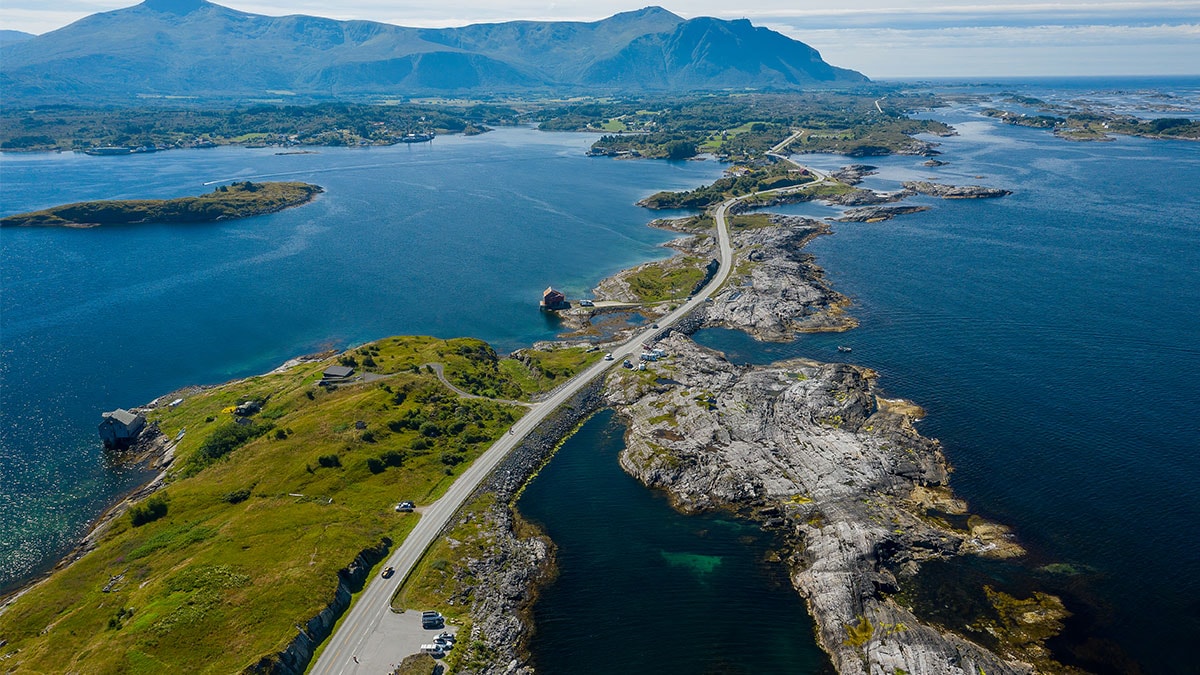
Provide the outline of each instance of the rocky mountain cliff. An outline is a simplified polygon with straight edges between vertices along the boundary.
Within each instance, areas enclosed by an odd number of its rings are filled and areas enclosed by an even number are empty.
[[[651,7],[593,22],[511,22],[444,29],[419,29],[365,21],[341,21],[302,15],[271,17],[242,12],[203,0],[148,0],[133,7],[95,14],[50,33],[2,45],[0,83],[9,99],[117,101],[139,96],[254,97],[294,94],[308,96],[459,94],[584,91],[679,91],[736,88],[783,89],[850,84],[868,81],[861,73],[830,66],[809,46],[744,20],[684,19],[661,8]]]

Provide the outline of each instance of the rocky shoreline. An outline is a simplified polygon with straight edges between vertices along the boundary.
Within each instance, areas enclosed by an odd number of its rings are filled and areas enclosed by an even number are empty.
[[[986,647],[944,627],[923,622],[900,589],[928,561],[970,557],[1013,559],[1026,553],[1007,527],[974,516],[949,487],[950,467],[937,441],[921,436],[912,425],[923,413],[915,404],[882,397],[872,371],[857,366],[794,360],[763,367],[739,366],[686,337],[701,326],[721,326],[743,330],[762,340],[786,340],[805,330],[844,330],[856,324],[843,312],[848,300],[831,289],[803,245],[828,231],[828,224],[805,218],[770,215],[769,226],[732,231],[736,273],[711,301],[657,344],[672,356],[645,371],[616,370],[606,380],[605,400],[629,425],[621,467],[649,487],[665,490],[678,510],[732,509],[783,535],[792,585],[804,597],[817,624],[817,639],[841,674],[1079,672],[1053,661],[1044,640],[1056,633],[1067,613],[1054,595],[1021,600],[987,589],[996,606],[1021,606],[1012,626],[989,629],[997,643]],[[711,255],[714,241],[698,217],[654,222],[655,226],[694,235],[668,244],[687,257]],[[964,196],[959,187],[905,186],[903,197],[856,190],[889,202],[918,192],[951,198]],[[1009,192],[974,186],[964,189],[975,197],[1000,196]],[[865,210],[850,210],[848,220],[864,220]],[[928,207],[900,207],[896,212],[914,212]],[[614,288],[610,279],[599,288]]]
[[[98,543],[115,520],[126,513],[134,504],[156,492],[165,485],[167,469],[173,461],[176,441],[163,435],[155,425],[149,425],[140,432],[133,445],[122,452],[122,462],[129,466],[140,466],[158,472],[151,479],[122,495],[89,524],[88,531],[48,570],[24,582],[18,587],[0,597],[0,613],[26,593],[95,549]],[[136,407],[135,412],[145,410]]]
[[[709,304],[699,327],[723,327],[744,330],[762,341],[787,341],[800,333],[842,331],[857,326],[856,321],[844,312],[850,300],[833,290],[812,255],[802,250],[810,240],[830,232],[828,223],[804,217],[766,214],[768,226],[737,229],[730,233],[734,249],[734,273]],[[646,263],[603,280],[593,292],[599,303],[619,303],[612,305],[573,309],[563,315],[565,325],[574,331],[565,337],[581,337],[597,318],[618,312],[633,313],[652,319],[668,311],[670,303],[634,305],[625,280],[632,273],[649,266],[672,269],[692,260],[711,260],[717,255],[712,222],[696,217],[654,220],[650,226],[688,235],[666,243],[679,254],[666,260]],[[641,327],[634,325],[615,332],[608,340],[617,341]]]
[[[923,561],[970,555],[1005,558],[1024,554],[1006,527],[971,516],[947,486],[950,469],[937,442],[920,436],[911,425],[916,406],[881,398],[872,371],[855,366],[796,360],[760,367],[739,366],[679,334],[660,343],[672,356],[667,377],[647,378],[621,371],[609,379],[608,401],[628,423],[627,447],[621,456],[622,467],[649,487],[666,490],[676,507],[686,512],[725,507],[748,513],[765,526],[780,530],[791,549],[785,554],[794,587],[805,597],[818,628],[818,639],[840,673],[1032,673],[1047,657],[1029,647],[994,652],[949,631],[923,623],[899,595],[900,579],[916,574]],[[937,514],[954,514],[969,524],[958,529]]]

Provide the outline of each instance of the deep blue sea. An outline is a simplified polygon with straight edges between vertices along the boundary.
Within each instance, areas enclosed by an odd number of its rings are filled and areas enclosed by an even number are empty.
[[[933,210],[877,224],[844,223],[809,246],[836,289],[852,297],[860,327],[846,334],[810,335],[786,345],[762,345],[735,331],[704,331],[696,339],[741,361],[761,363],[794,356],[847,361],[875,368],[886,393],[913,399],[927,410],[921,433],[940,439],[955,470],[951,485],[979,512],[1014,526],[1036,566],[1067,562],[1082,573],[1056,582],[1076,592],[1077,630],[1099,639],[1112,639],[1149,672],[1196,672],[1189,650],[1200,630],[1200,293],[1200,143],[1121,138],[1103,144],[1061,141],[1042,131],[996,124],[975,115],[972,108],[937,112],[931,116],[954,125],[960,135],[940,140],[947,166],[929,169],[920,158],[870,158],[881,170],[864,184],[877,189],[897,189],[899,181],[919,179],[1009,188],[1015,194],[999,200],[917,200]],[[800,204],[776,211],[825,216],[831,208]],[[821,169],[843,165],[845,157],[812,156],[805,159]],[[850,355],[837,352],[840,343],[853,347]]]
[[[507,351],[556,335],[536,307],[543,289],[551,283],[575,297],[619,269],[667,254],[657,246],[671,236],[646,227],[647,213],[633,204],[658,189],[681,189],[712,181],[723,171],[718,162],[615,162],[583,156],[595,136],[505,128],[479,137],[440,137],[428,144],[358,149],[322,148],[318,154],[278,155],[271,149],[220,148],[117,157],[92,157],[76,153],[0,156],[0,213],[6,215],[75,201],[116,198],[168,198],[212,191],[212,180],[302,180],[327,189],[313,204],[262,217],[218,224],[0,230],[0,591],[54,562],[115,495],[136,486],[145,476],[108,464],[95,433],[101,411],[139,405],[188,384],[214,383],[268,371],[294,356],[398,334],[480,337]]]
[[[666,234],[643,227],[653,215],[632,206],[644,194],[710,182],[723,168],[714,162],[632,162],[582,157],[593,137],[507,129],[472,138],[439,138],[427,146],[324,150],[314,155],[275,156],[271,150],[213,149],[110,158],[63,155],[0,156],[0,213],[7,214],[81,199],[180,196],[211,189],[210,181],[280,178],[317,182],[329,190],[311,205],[261,218],[214,225],[0,231],[0,586],[10,585],[51,563],[108,501],[141,478],[107,465],[94,432],[101,410],[141,404],[178,387],[263,372],[294,355],[400,333],[479,336],[509,350],[555,334],[535,309],[539,291],[551,283],[575,296],[617,269],[660,255]],[[996,201],[919,200],[933,210],[878,224],[841,224],[809,246],[836,288],[850,296],[861,327],[847,334],[807,336],[785,345],[763,345],[730,331],[704,331],[697,339],[743,361],[760,362],[791,356],[849,360],[878,370],[886,393],[912,399],[928,410],[920,431],[941,439],[956,470],[951,483],[976,511],[1012,525],[1031,552],[1030,568],[1067,562],[1080,573],[1066,578],[1077,632],[1108,641],[1146,672],[1192,672],[1190,645],[1200,633],[1200,413],[1200,143],[1120,138],[1110,143],[1070,143],[1038,130],[1004,126],[966,104],[929,115],[955,125],[960,135],[940,140],[946,167],[925,168],[920,157],[871,158],[881,170],[866,185],[887,190],[913,178],[1008,187],[1016,194]],[[783,616],[778,640],[794,639],[798,651],[768,650],[779,672],[814,672],[806,617],[789,615],[797,599],[758,563],[771,542],[748,534],[726,537],[731,520],[680,519],[652,494],[637,503],[613,458],[620,429],[601,419],[531,485],[521,510],[568,493],[586,471],[595,474],[597,510],[621,498],[638,537],[610,537],[616,558],[657,555],[677,583],[650,584],[638,601],[684,625],[670,639],[701,645],[710,612],[740,591],[716,570],[740,570],[766,617]],[[624,633],[620,623],[594,620],[605,605],[550,587],[534,611],[548,622],[533,655],[543,665],[567,663],[550,637],[588,626],[593,642],[611,644]],[[609,574],[614,564],[569,534],[577,513],[548,501],[535,518],[559,537],[564,576]],[[671,650],[649,650],[638,665],[673,673]],[[835,210],[800,204],[780,211],[825,216]],[[861,160],[811,155],[818,169]],[[706,581],[720,589],[701,599],[686,588]],[[1140,90],[1134,109],[1161,100]],[[1176,88],[1194,106],[1197,88]]]

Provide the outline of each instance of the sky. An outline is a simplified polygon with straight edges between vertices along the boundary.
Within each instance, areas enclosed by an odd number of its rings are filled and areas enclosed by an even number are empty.
[[[842,0],[838,2],[803,0],[663,0],[663,7],[683,17],[710,16],[727,19],[745,18],[816,47],[830,64],[856,69],[873,78],[1152,75],[1200,75],[1200,0],[1000,0],[996,5],[980,0]],[[590,21],[644,6],[654,0],[441,0],[435,3],[406,0],[289,0],[218,0],[220,4],[243,11],[268,15],[307,14],[338,19],[363,19],[409,26],[440,27],[523,19]],[[137,4],[131,0],[0,0],[0,28],[41,34],[93,13]]]

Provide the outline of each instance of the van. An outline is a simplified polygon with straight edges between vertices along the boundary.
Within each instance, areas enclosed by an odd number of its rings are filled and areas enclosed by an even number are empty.
[[[421,652],[438,657],[442,656],[444,653],[440,645],[434,644],[423,644],[419,647]]]

